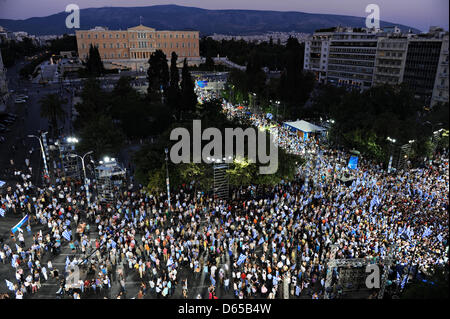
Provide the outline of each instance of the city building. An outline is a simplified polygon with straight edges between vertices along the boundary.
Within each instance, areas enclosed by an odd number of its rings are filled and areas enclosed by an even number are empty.
[[[397,32],[389,33],[378,37],[378,42],[373,82],[374,85],[381,84],[389,84],[394,85],[402,83],[407,51],[408,42],[408,38],[397,30]]]
[[[0,54],[0,111],[4,111],[6,108],[7,101],[8,97],[8,89],[6,77],[6,69],[4,66],[1,51]]]
[[[153,52],[159,49],[165,53],[169,61],[172,51],[178,55],[178,62],[182,63],[185,57],[189,65],[200,64],[199,45],[199,31],[158,31],[152,28],[141,25],[126,30],[111,30],[101,27],[96,27],[90,30],[76,31],[76,35],[79,58],[84,61],[88,56],[90,45],[97,46],[98,50],[106,68],[112,68],[123,67],[142,71],[148,68],[148,60]]]
[[[439,102],[444,103],[449,101],[449,40],[449,36],[447,33],[443,38],[441,49],[440,56],[437,68],[435,82],[432,95],[431,106]]]
[[[263,34],[251,35],[233,35],[219,34],[213,33],[215,34],[208,36],[216,41],[227,40],[235,40],[237,41],[242,40],[248,42],[262,43],[263,42],[270,42],[271,38],[274,44],[279,42],[279,43],[284,45],[290,37],[296,38],[300,43],[305,42],[309,35],[308,33],[302,33],[291,31],[293,32],[268,32]]]
[[[306,42],[305,48],[304,69],[314,72],[316,76],[316,80],[320,83],[325,83],[327,78],[328,60],[327,55],[329,54],[330,40],[334,32],[319,31],[312,36],[311,39]]]
[[[317,30],[305,43],[304,69],[315,73],[317,80],[321,83],[327,83],[364,90],[375,85],[386,84],[394,85],[404,83],[414,91],[416,98],[422,100],[425,106],[432,106],[438,102],[448,102],[448,32],[436,27],[431,27],[429,32],[420,34],[404,33],[397,27],[389,27],[378,30],[361,28],[335,27],[327,29]]]
[[[423,101],[424,105],[427,106],[431,104],[431,99],[435,83],[439,61],[441,56],[442,37],[435,33],[428,33],[426,34],[420,34],[410,38],[409,40],[403,82],[407,84],[408,87],[414,91],[416,97]]]
[[[324,83],[331,83],[365,89],[373,85],[373,71],[375,64],[375,58],[377,47],[377,40],[376,31],[361,28],[339,27],[334,28],[319,30],[306,42],[305,51],[304,69],[314,72],[319,82]]]

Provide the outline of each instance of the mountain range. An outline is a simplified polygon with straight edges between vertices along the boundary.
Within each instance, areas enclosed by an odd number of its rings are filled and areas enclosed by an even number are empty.
[[[160,30],[199,30],[202,36],[216,33],[234,35],[243,35],[260,34],[272,31],[277,32],[295,32],[312,33],[318,29],[338,26],[365,27],[365,17],[361,17],[327,14],[316,14],[300,12],[263,11],[259,10],[210,10],[199,8],[174,5],[157,5],[141,7],[108,7],[80,9],[80,28],[85,30],[98,26],[105,26],[112,30],[123,29],[141,24]],[[25,31],[31,34],[38,35],[62,34],[66,33],[73,34],[75,29],[67,29],[64,22],[69,13],[61,12],[44,17],[36,17],[20,20],[0,19],[0,25],[11,31]],[[403,31],[421,32],[418,29],[390,22],[380,21],[380,27],[396,25]]]

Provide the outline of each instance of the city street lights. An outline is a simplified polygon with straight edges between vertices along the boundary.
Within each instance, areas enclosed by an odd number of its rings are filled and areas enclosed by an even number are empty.
[[[391,170],[393,157],[392,152],[392,147],[391,149],[391,153],[388,166],[388,172],[389,174]],[[388,137],[387,136],[387,140],[392,143],[391,145],[396,143],[396,139],[395,139]]]
[[[48,177],[49,175],[49,173],[46,159],[45,152],[41,138],[35,135],[28,135],[28,137],[33,138],[33,137],[38,139],[40,144],[42,154],[44,162],[45,172]],[[45,135],[49,132],[45,132],[41,134],[44,135]]]
[[[276,119],[278,122],[278,113],[279,109],[280,101],[276,100],[278,101],[275,102],[277,106],[276,109]]]
[[[76,154],[69,154],[69,156],[73,158],[76,157],[80,158],[82,162],[82,166],[84,175],[84,182],[86,190],[86,194],[88,206],[88,209],[90,205],[89,186],[87,180],[86,170],[85,168],[85,164],[84,160],[86,156],[93,153],[93,151],[89,151],[82,156],[80,156]]]
[[[166,156],[165,155],[166,167],[166,176],[167,174],[166,181],[167,188],[168,200],[168,211],[170,212],[171,207],[170,198],[170,183],[169,179],[168,162],[168,148],[165,148],[165,152]]]

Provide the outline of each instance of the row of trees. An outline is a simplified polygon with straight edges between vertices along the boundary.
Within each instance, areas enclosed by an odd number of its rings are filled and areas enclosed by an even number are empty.
[[[434,127],[439,123],[439,128],[448,129],[448,105],[438,104],[429,111],[424,110],[422,105],[414,96],[413,92],[405,85],[392,86],[386,85],[373,87],[361,93],[356,90],[350,91],[326,84],[313,98],[312,105],[308,110],[309,116],[328,118],[334,120],[330,133],[330,139],[332,143],[356,149],[380,161],[386,160],[393,146],[386,138],[396,139],[396,146],[404,145],[411,141],[413,151],[412,158],[419,159],[430,155],[433,146],[430,142]]]
[[[33,42],[30,38],[26,37],[21,41],[9,40],[11,41],[2,41],[0,44],[0,49],[4,65],[6,68],[13,66],[17,60],[22,58],[26,56],[31,56],[43,50]]]
[[[226,96],[232,103],[247,103],[252,105],[256,105],[263,111],[281,114],[287,118],[295,118],[303,116],[305,112],[303,107],[308,99],[314,87],[315,80],[313,74],[303,71],[303,65],[304,45],[299,43],[297,39],[292,37],[287,40],[286,46],[281,46],[283,52],[278,55],[278,45],[260,44],[269,48],[273,48],[272,54],[277,55],[281,72],[280,76],[269,78],[263,68],[270,65],[266,58],[257,51],[251,51],[247,59],[246,71],[232,70],[229,75],[229,81]],[[274,102],[279,100],[283,110],[277,109],[281,107]],[[255,44],[248,43],[247,46],[251,46]]]
[[[118,153],[126,139],[130,140],[143,139],[153,136],[158,136],[163,132],[176,120],[183,118],[190,118],[195,111],[196,97],[194,90],[194,84],[190,75],[185,60],[181,75],[181,81],[176,63],[178,58],[174,52],[171,58],[170,73],[165,54],[160,50],[154,51],[149,60],[149,68],[147,73],[148,85],[147,93],[143,95],[137,92],[132,85],[133,80],[129,77],[121,77],[111,92],[107,92],[102,89],[100,83],[95,78],[105,71],[97,48],[91,46],[86,65],[87,72],[91,77],[86,80],[81,95],[82,102],[75,105],[78,115],[74,126],[82,140],[79,146],[79,151],[94,150],[98,156]]]
[[[166,179],[164,151],[165,147],[169,149],[178,141],[171,141],[169,137],[173,128],[185,128],[193,136],[192,122],[182,121],[175,121],[160,137],[157,142],[146,146],[136,153],[134,157],[137,166],[136,177],[138,181],[145,182],[149,191],[164,191]],[[283,180],[293,180],[297,165],[301,165],[303,160],[298,156],[288,154],[282,149],[278,149],[278,160],[279,166],[277,172],[271,175],[260,175],[258,169],[260,163],[252,163],[247,160],[248,142],[246,139],[244,158],[236,160],[230,165],[227,171],[229,182],[232,187],[239,187],[249,185],[274,185]],[[192,185],[197,189],[205,191],[211,190],[213,185],[213,168],[211,164],[201,163],[186,163],[174,164],[169,162],[171,188],[177,188],[183,185]],[[201,120],[201,124],[203,128],[213,127],[219,129],[224,137],[225,128],[235,128],[239,127],[243,129],[250,127],[250,123],[243,123],[227,119],[221,108],[221,103],[218,99],[201,104],[196,110],[195,117]],[[191,142],[189,146],[191,162],[193,159],[193,146]],[[201,141],[202,149],[210,141]],[[226,148],[222,139],[222,151]],[[217,154],[211,154],[212,158]]]

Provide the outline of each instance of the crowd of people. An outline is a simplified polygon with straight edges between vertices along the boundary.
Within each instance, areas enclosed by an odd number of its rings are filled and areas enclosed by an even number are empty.
[[[343,151],[325,148],[315,140],[301,141],[296,134],[267,119],[243,112],[228,104],[224,104],[224,110],[232,116],[248,116],[255,125],[278,129],[277,144],[296,154],[311,154],[295,180],[270,187],[252,185],[231,191],[229,200],[215,199],[189,185],[172,191],[172,207],[168,207],[167,193],[149,194],[143,187],[118,189],[112,202],[102,203],[92,200],[88,207],[85,190],[81,183],[63,181],[39,187],[31,184],[29,175],[19,174],[17,184],[9,187],[0,195],[1,207],[8,215],[29,216],[27,231],[19,230],[1,243],[0,262],[11,264],[16,274],[9,289],[20,299],[38,292],[42,284],[54,277],[59,283],[57,295],[77,299],[92,296],[114,298],[167,298],[174,296],[189,298],[215,298],[219,297],[250,298],[339,298],[343,294],[338,270],[333,271],[331,284],[327,284],[327,261],[334,258],[378,260],[393,258],[394,262],[389,275],[398,287],[409,272],[407,267],[413,265],[412,276],[429,272],[431,266],[448,262],[448,153],[440,154],[427,167],[388,174],[382,166],[361,158],[351,184],[340,181],[339,172],[344,169],[348,154]],[[67,256],[63,271],[53,266],[51,261],[67,245],[73,253],[72,257]],[[127,296],[126,277],[131,273],[140,281],[137,296]],[[30,238],[32,244],[26,245],[25,237]],[[112,294],[115,283],[120,289]]]

